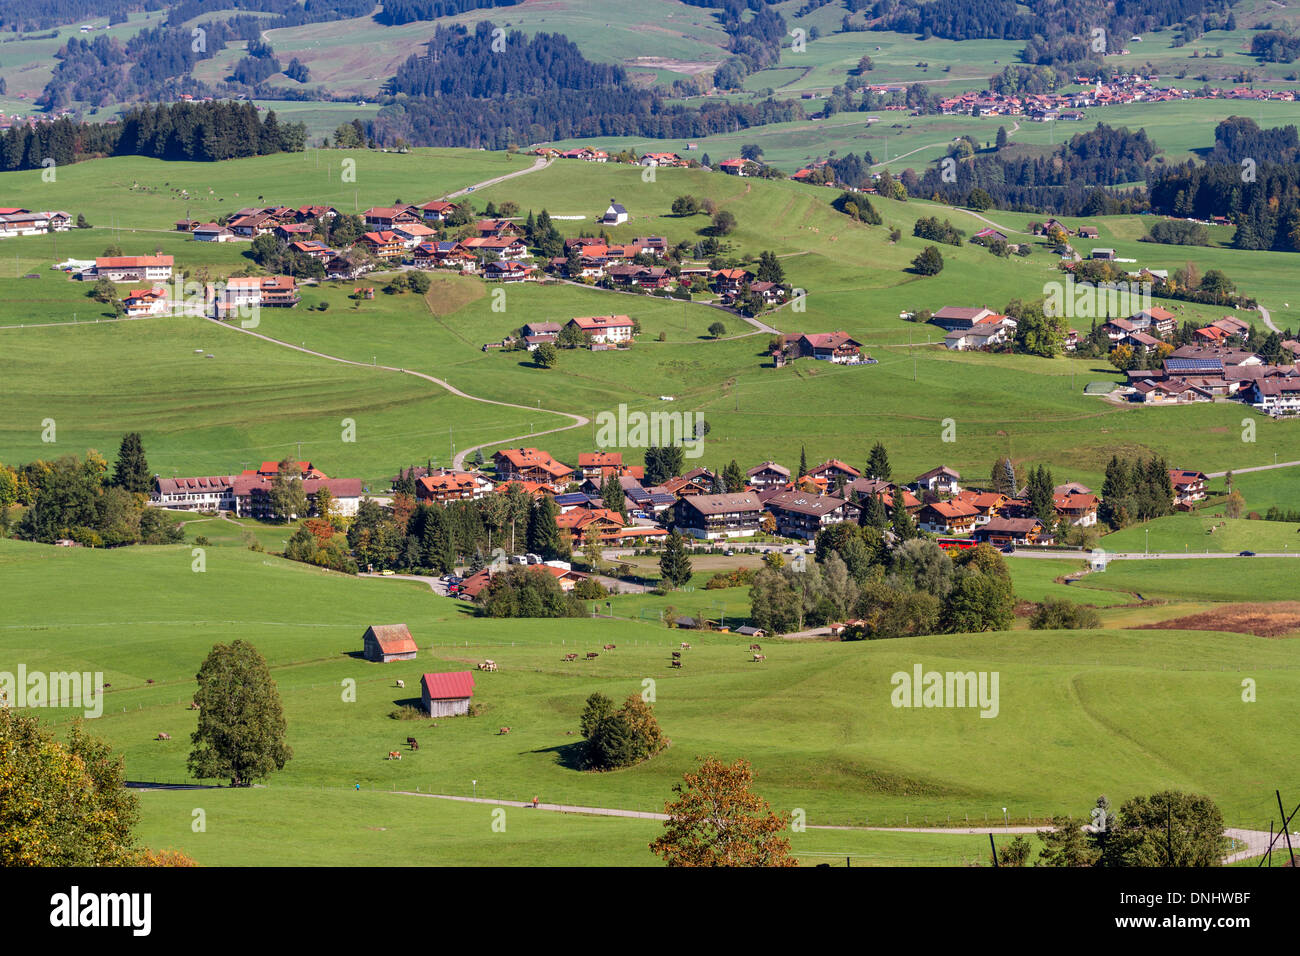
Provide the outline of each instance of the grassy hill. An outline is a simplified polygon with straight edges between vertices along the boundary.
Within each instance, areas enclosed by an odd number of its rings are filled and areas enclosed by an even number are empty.
[[[752,760],[758,790],[779,809],[804,808],[812,825],[994,819],[1005,805],[1017,820],[1082,809],[1101,791],[1116,799],[1168,786],[1210,793],[1233,824],[1258,826],[1267,816],[1275,742],[1284,731],[1300,676],[1287,642],[1238,635],[1169,631],[1011,632],[847,644],[765,641],[766,664],[749,664],[743,638],[693,633],[682,671],[666,666],[679,635],[649,621],[489,621],[466,616],[464,606],[408,582],[348,578],[235,548],[208,549],[206,572],[192,572],[190,545],[97,552],[0,541],[0,563],[11,594],[0,654],[33,670],[100,670],[113,686],[94,729],[124,755],[129,780],[184,781],[194,671],[214,642],[251,640],[268,659],[285,704],[294,759],[262,791],[146,795],[145,838],[181,845],[207,863],[257,862],[264,849],[230,831],[256,819],[259,833],[282,833],[290,862],[324,862],[329,850],[301,824],[312,807],[347,830],[344,842],[370,860],[397,839],[411,852],[459,827],[464,835],[441,850],[447,862],[464,862],[495,847],[488,808],[363,792],[404,790],[645,810],[659,810],[674,781],[704,752]],[[590,774],[573,769],[577,717],[585,697],[596,689],[615,697],[639,692],[653,679],[657,714],[673,745],[647,764],[616,773]],[[891,675],[920,663],[926,669],[999,671],[999,717],[982,720],[974,710],[897,709],[890,705]],[[464,669],[487,655],[499,662],[499,672],[475,676],[480,717],[411,723],[388,717],[426,670]],[[528,862],[547,850],[529,844],[566,835],[590,838],[613,861],[639,862],[632,850],[651,830],[640,823],[534,822],[522,811],[510,811],[521,844],[501,838],[505,862]],[[375,666],[355,656],[368,623],[407,622],[421,649],[417,661]],[[899,855],[953,860],[959,852],[927,840]],[[564,664],[562,653],[617,643],[593,662]],[[196,805],[213,813],[207,835],[184,833]],[[1254,705],[1239,703],[1243,675],[1270,689]],[[412,733],[422,747],[398,763],[383,758]],[[874,853],[870,839],[841,834],[842,844]],[[355,679],[356,703],[344,702],[340,687]],[[78,602],[58,599],[75,579]]]
[[[246,244],[198,244],[169,228],[187,212],[199,219],[248,203],[329,201],[348,209],[427,197],[526,166],[526,157],[470,151],[419,150],[409,155],[323,151],[206,166],[119,158],[59,170],[59,201],[73,212],[84,210],[96,228],[9,242],[0,256],[0,274],[43,273],[42,281],[0,277],[0,293],[27,306],[5,324],[80,323],[78,327],[0,329],[0,357],[15,413],[0,424],[0,459],[17,462],[52,451],[39,443],[39,422],[49,415],[59,420],[61,450],[111,449],[124,430],[142,429],[152,465],[163,473],[225,472],[243,459],[272,458],[304,441],[304,453],[331,462],[330,473],[381,478],[410,462],[560,424],[545,408],[588,416],[619,406],[660,411],[659,395],[675,395],[674,409],[702,412],[711,426],[702,463],[720,467],[733,457],[747,465],[771,457],[792,463],[804,447],[811,462],[835,455],[855,463],[877,439],[890,447],[897,474],[908,477],[943,461],[980,482],[998,455],[1051,464],[1057,477],[1098,485],[1110,454],[1160,452],[1181,466],[1223,471],[1289,459],[1294,423],[1269,421],[1232,402],[1177,408],[1124,408],[1081,393],[1088,381],[1117,378],[1106,362],[944,351],[935,328],[901,321],[899,312],[1036,297],[1060,274],[1046,249],[1003,261],[977,246],[944,247],[945,271],[927,280],[904,270],[926,242],[910,236],[916,218],[937,213],[971,232],[983,224],[963,210],[872,198],[886,223],[875,228],[852,222],[829,207],[834,190],[688,170],[663,170],[649,183],[635,169],[567,162],[477,191],[474,202],[510,200],[560,216],[594,217],[613,195],[631,211],[632,221],[609,231],[617,240],[658,233],[673,241],[698,239],[707,219],[671,216],[672,198],[689,191],[734,212],[739,228],[725,241],[739,254],[775,250],[792,285],[809,290],[803,313],[788,307],[764,319],[784,331],[850,331],[879,363],[852,369],[802,361],[775,371],[766,356],[767,335],[705,306],[568,285],[511,285],[499,301],[475,278],[440,277],[424,301],[411,294],[353,303],[350,283],[308,288],[299,309],[264,311],[258,333],[334,356],[430,373],[475,396],[537,407],[535,414],[466,402],[403,376],[336,365],[188,318],[84,326],[107,312],[48,266],[57,257],[93,257],[114,241],[127,253],[168,251],[188,278],[203,268],[216,277],[247,265]],[[1144,231],[1140,217],[1097,219],[1105,243],[1153,268],[1218,267],[1272,308],[1279,324],[1300,324],[1289,303],[1287,254],[1164,246],[1135,241]],[[519,354],[482,350],[525,322],[615,312],[634,314],[645,330],[634,348],[624,352],[564,352],[556,372],[542,372]],[[16,172],[0,177],[0,192],[32,207],[46,204],[38,176]],[[1256,511],[1289,501],[1296,480],[1275,475],[1247,500]],[[547,437],[548,449],[570,460],[595,442],[594,426]],[[337,442],[344,416],[358,420],[360,440],[350,447]],[[325,389],[289,393],[301,379],[344,383],[334,396]],[[1209,320],[1222,311],[1174,302],[1175,313]],[[337,173],[344,159],[356,159],[357,183],[339,184]],[[993,213],[1005,229],[1025,228],[1029,215]],[[721,316],[733,337],[713,341],[706,328]],[[1243,415],[1258,424],[1255,443],[1240,442]],[[559,221],[566,234],[597,228],[591,221]],[[946,419],[956,426],[956,442],[941,441]],[[105,389],[106,381],[141,383],[125,389]],[[887,238],[891,226],[904,234],[896,245]],[[328,313],[307,308],[328,301]]]

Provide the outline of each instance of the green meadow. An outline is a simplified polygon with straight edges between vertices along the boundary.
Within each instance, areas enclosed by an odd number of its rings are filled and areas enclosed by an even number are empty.
[[[429,862],[463,863],[500,851],[502,862],[581,862],[563,841],[590,840],[601,862],[636,862],[653,824],[545,815],[509,808],[506,835],[491,831],[490,806],[390,795],[395,790],[660,812],[675,780],[703,753],[752,761],[758,791],[782,812],[804,809],[809,825],[981,824],[1007,806],[1012,820],[1037,822],[1057,812],[1082,812],[1101,791],[1115,799],[1168,786],[1210,793],[1234,825],[1257,826],[1267,821],[1269,789],[1289,782],[1273,758],[1300,676],[1289,642],[1233,634],[1163,631],[1012,632],[856,643],[764,640],[765,663],[752,664],[744,637],[668,630],[652,620],[483,620],[414,582],[343,576],[237,548],[210,548],[198,573],[190,545],[97,552],[0,541],[0,567],[7,584],[5,623],[0,629],[0,670],[100,670],[111,687],[93,729],[125,757],[128,780],[185,783],[194,672],[212,644],[238,638],[252,641],[267,658],[283,699],[294,757],[262,790],[145,794],[142,835],[149,843],[181,847],[205,863],[326,862],[355,853],[355,862],[418,862],[433,841],[442,847]],[[648,692],[672,746],[659,757],[628,770],[596,775],[576,769],[576,724],[584,699],[596,690],[617,697]],[[892,707],[893,673],[925,669],[999,672],[998,717],[983,720],[977,710]],[[476,674],[477,717],[398,722],[389,713],[415,697],[422,671],[465,669],[490,656],[500,671]],[[960,862],[966,844],[838,831],[808,831],[795,848],[876,855],[879,862]],[[407,622],[420,647],[418,660],[378,666],[359,659],[360,637],[368,623]],[[1249,567],[1251,593],[1270,597],[1272,573],[1263,562]],[[1248,707],[1238,697],[1243,675],[1270,689]],[[692,644],[681,671],[668,668],[669,652],[683,636]],[[422,745],[399,762],[385,759],[410,734]],[[1168,585],[1183,596],[1202,586],[1175,573]],[[206,834],[189,829],[195,806],[210,813]],[[594,661],[563,663],[564,652],[596,649]],[[1111,565],[1104,584],[1117,587],[1131,568]],[[60,725],[75,715],[55,709],[48,716]]]
[[[1274,422],[1231,402],[1176,408],[1127,407],[1082,394],[1085,383],[1118,378],[1107,362],[945,351],[936,328],[902,321],[900,312],[1035,297],[1061,274],[1043,247],[1027,258],[997,259],[978,246],[946,247],[944,273],[926,280],[904,270],[926,242],[910,236],[916,218],[938,212],[972,233],[981,222],[962,210],[873,198],[886,223],[876,228],[852,222],[829,207],[835,191],[686,170],[662,170],[648,183],[636,169],[567,162],[475,192],[476,202],[512,200],[557,216],[594,217],[614,195],[630,209],[632,221],[609,231],[617,241],[657,233],[674,242],[698,239],[706,219],[671,216],[671,201],[683,192],[710,196],[737,216],[738,228],[726,241],[737,254],[773,249],[806,299],[762,318],[782,331],[849,331],[878,363],[854,369],[807,362],[771,369],[766,334],[706,306],[564,284],[520,284],[490,290],[476,278],[439,277],[425,300],[410,294],[354,302],[351,282],[306,287],[298,309],[263,311],[259,334],[352,361],[431,373],[473,396],[535,407],[535,413],[469,402],[399,373],[338,365],[189,318],[112,323],[84,286],[48,269],[56,258],[91,258],[114,241],[127,253],[170,252],[183,274],[220,276],[249,265],[246,244],[196,244],[170,228],[186,212],[200,219],[239,203],[341,201],[340,163],[355,158],[357,174],[346,209],[423,197],[526,166],[528,157],[470,151],[419,150],[409,155],[326,151],[209,165],[118,158],[61,169],[56,185],[22,172],[0,176],[0,193],[36,207],[57,188],[60,206],[87,213],[95,229],[11,241],[0,253],[0,290],[25,306],[0,311],[3,325],[68,323],[48,328],[0,329],[0,357],[15,412],[0,424],[0,459],[22,461],[51,450],[40,443],[40,421],[56,418],[61,449],[111,449],[124,430],[141,429],[154,467],[162,473],[225,472],[245,458],[269,458],[302,444],[333,473],[380,479],[406,463],[565,424],[546,409],[585,415],[593,425],[548,436],[543,444],[564,460],[591,448],[600,411],[699,411],[711,425],[701,464],[797,459],[861,458],[876,439],[890,447],[898,474],[908,478],[942,461],[978,482],[1001,453],[1026,464],[1049,463],[1056,477],[1098,485],[1109,455],[1162,453],[1181,468],[1238,469],[1293,456],[1293,422]],[[1288,254],[1164,246],[1137,241],[1145,231],[1140,216],[1098,219],[1103,241],[1151,268],[1175,268],[1188,260],[1226,270],[1242,289],[1268,303],[1279,324],[1299,324],[1288,300]],[[482,349],[527,322],[608,313],[632,313],[644,329],[632,350],[563,353],[557,370],[542,371],[525,354]],[[1212,320],[1222,311],[1173,303],[1176,314]],[[556,220],[568,235],[595,228],[590,219]],[[1031,216],[993,213],[1007,229],[1025,228]],[[343,418],[357,420],[357,442],[339,443]],[[706,328],[721,317],[729,335],[715,342]],[[1243,417],[1257,426],[1256,442],[1241,442]],[[338,384],[301,392],[301,377]],[[892,226],[904,233],[896,245],[887,240]],[[94,404],[80,401],[93,386]]]

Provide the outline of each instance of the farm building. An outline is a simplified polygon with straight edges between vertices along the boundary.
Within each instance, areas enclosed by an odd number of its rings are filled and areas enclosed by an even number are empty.
[[[415,660],[418,648],[405,624],[372,625],[366,631],[363,637],[363,653],[367,660],[385,663],[400,660]]]
[[[467,715],[473,691],[474,682],[472,673],[468,671],[443,673],[426,673],[421,677],[422,699],[423,707],[431,717],[463,715]]]

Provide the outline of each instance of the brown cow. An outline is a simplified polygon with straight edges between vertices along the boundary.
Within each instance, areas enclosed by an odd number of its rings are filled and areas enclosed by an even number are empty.
[[[507,726],[499,727],[498,735],[506,735],[511,732],[511,728]]]
[[[607,651],[611,651],[616,649],[616,645],[612,644],[603,644],[603,650]]]
[[[682,663],[680,659],[675,659],[670,662],[670,666],[674,668],[682,668]]]
[[[164,732],[160,732],[156,737],[155,740],[161,741],[164,740],[169,740],[171,739],[170,735]]]
[[[749,650],[754,651],[761,651],[761,648],[759,644],[752,644],[749,646]]]
[[[753,655],[753,662],[759,662],[767,660],[765,655],[757,653]]]
[[[691,645],[686,642],[681,642],[680,645],[681,649],[685,650],[686,649],[691,649]]]
[[[419,746],[417,740],[413,737],[408,736],[407,741],[406,741],[411,750],[418,750]]]
[[[576,661],[579,655],[575,653],[564,654],[563,660],[566,662]]]
[[[586,657],[587,660],[591,660],[597,658],[600,654],[597,652],[587,652]]]

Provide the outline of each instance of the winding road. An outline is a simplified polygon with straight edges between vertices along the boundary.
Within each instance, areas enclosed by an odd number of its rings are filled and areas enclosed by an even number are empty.
[[[446,195],[443,199],[453,199],[467,194],[478,189],[497,184],[506,180],[538,171],[548,167],[553,161],[544,157],[540,157],[529,167],[476,183],[472,185]]]

